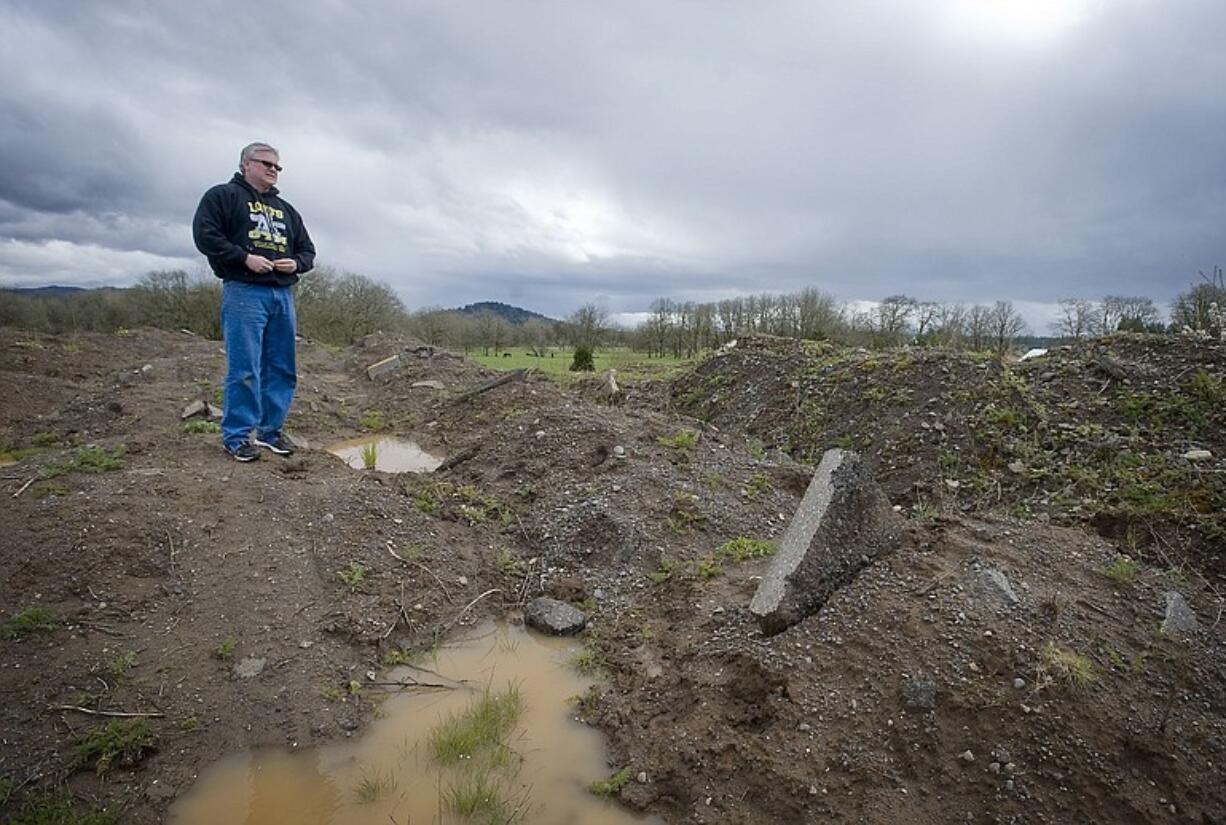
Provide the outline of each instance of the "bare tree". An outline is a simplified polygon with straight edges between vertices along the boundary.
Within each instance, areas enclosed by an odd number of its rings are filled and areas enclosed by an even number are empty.
[[[1006,301],[996,301],[990,311],[988,320],[991,346],[997,354],[1003,354],[1008,351],[1017,337],[1027,330],[1026,323],[1010,302]]]
[[[1093,303],[1084,299],[1068,298],[1059,301],[1059,318],[1050,325],[1051,331],[1058,336],[1067,338],[1080,339],[1091,334],[1095,328],[1096,317],[1096,310]]]
[[[576,347],[583,347],[593,351],[599,346],[608,325],[608,311],[594,303],[589,303],[582,306],[571,315],[567,323],[567,328],[572,345]]]
[[[1171,316],[1172,326],[1176,329],[1183,329],[1207,334],[1213,337],[1221,337],[1224,333],[1221,322],[1222,315],[1226,310],[1226,278],[1221,267],[1215,267],[1211,276],[1200,273],[1203,282],[1192,286],[1187,292],[1180,294],[1172,305]]]

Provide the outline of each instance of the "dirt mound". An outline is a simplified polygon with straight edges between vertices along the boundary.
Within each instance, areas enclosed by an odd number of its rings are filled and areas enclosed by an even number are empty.
[[[581,711],[608,734],[616,768],[634,768],[620,800],[677,822],[965,821],[967,814],[1004,821],[1216,821],[1226,816],[1223,789],[1204,780],[1226,749],[1226,640],[1208,552],[1220,494],[1220,408],[1221,352],[1125,336],[1010,367],[946,352],[867,353],[755,338],[671,383],[631,384],[615,405],[532,374],[489,388],[498,374],[406,338],[378,335],[342,351],[303,341],[291,432],[309,446],[293,458],[234,464],[210,434],[185,429],[179,413],[193,399],[215,400],[225,363],[217,341],[146,329],[119,336],[45,337],[0,328],[0,433],[6,501],[0,521],[0,815],[10,815],[52,791],[135,824],[159,822],[200,771],[225,753],[266,744],[297,748],[356,733],[376,715],[378,671],[467,624],[516,614],[528,598],[544,593],[573,602],[589,614],[583,659],[606,674]],[[809,461],[830,444],[864,449],[909,526],[904,546],[842,587],[817,614],[771,639],[758,633],[747,604],[813,472]],[[354,471],[318,448],[360,434],[395,434],[447,455],[443,470],[425,477]],[[1097,534],[1042,522],[1041,517],[1079,523],[1107,519],[1146,552],[1125,560]],[[1199,569],[1152,563],[1140,526],[1152,526],[1170,557],[1195,559]],[[1197,626],[1162,630],[1172,592],[1187,600]],[[1187,506],[1153,515],[1142,485],[1157,485]],[[364,367],[396,353],[400,368],[372,382]],[[129,745],[106,758],[81,743],[119,740]],[[1180,458],[1192,446],[1212,451],[1209,464]]]
[[[1185,337],[1123,334],[1052,350],[1042,357],[1010,364],[958,351],[910,348],[878,352],[750,338],[711,358],[673,383],[673,398],[680,408],[720,427],[747,434],[751,443],[811,462],[832,445],[864,451],[893,501],[924,517],[936,512],[993,513],[1090,525],[1130,553],[1143,553],[1165,566],[1189,564],[1215,577],[1226,574],[1221,548],[1226,547],[1226,346]],[[1184,456],[1206,449],[1212,458],[1198,460]]]

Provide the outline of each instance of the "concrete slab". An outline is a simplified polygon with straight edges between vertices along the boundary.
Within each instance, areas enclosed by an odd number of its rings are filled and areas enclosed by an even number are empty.
[[[802,500],[779,545],[779,549],[749,606],[762,631],[770,636],[781,631],[819,610],[835,591],[849,583],[867,565],[898,548],[902,524],[857,453],[833,448],[825,453]]]
[[[384,375],[395,371],[399,369],[401,365],[400,356],[397,354],[379,361],[367,367],[366,370],[369,380],[374,380]]]

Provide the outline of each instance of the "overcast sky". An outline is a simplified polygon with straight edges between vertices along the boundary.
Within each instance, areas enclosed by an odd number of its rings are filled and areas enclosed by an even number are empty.
[[[205,268],[190,239],[190,220],[203,190],[230,177],[243,144],[264,139],[282,152],[281,193],[302,212],[325,265],[388,281],[411,309],[496,299],[559,317],[594,299],[616,314],[643,311],[657,296],[700,301],[815,286],[846,302],[901,294],[941,301],[1013,300],[1042,333],[1045,307],[1062,298],[1143,295],[1163,304],[1222,262],[1226,224],[1226,3],[1221,0],[876,0],[584,2],[302,0],[286,3],[0,0],[0,285],[127,285],[154,268]]]

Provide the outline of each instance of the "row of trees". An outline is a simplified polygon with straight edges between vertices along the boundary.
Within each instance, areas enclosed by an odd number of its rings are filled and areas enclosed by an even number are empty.
[[[857,310],[814,288],[794,293],[752,295],[710,303],[679,302],[662,298],[652,303],[649,317],[633,334],[637,347],[655,355],[690,356],[751,332],[808,340],[835,340],[851,344],[884,347],[910,342],[1004,352],[1027,327],[1011,302],[999,301],[990,306],[920,301],[907,295],[891,295],[870,309]]]
[[[539,355],[559,346],[593,349],[610,344],[627,345],[656,356],[690,357],[752,332],[809,340],[833,340],[855,345],[882,347],[913,343],[1005,352],[1028,330],[1010,301],[971,305],[924,301],[899,293],[868,307],[842,304],[826,293],[812,288],[785,294],[761,293],[709,303],[683,302],[662,297],[651,304],[647,319],[633,330],[612,329],[605,309],[588,303],[561,323],[537,318],[516,326],[494,312],[466,313],[432,307],[409,313],[391,287],[364,276],[319,268],[299,283],[296,297],[300,332],[309,337],[343,346],[375,330],[409,333],[434,345],[493,354],[520,345]],[[41,299],[0,291],[0,325],[59,332],[82,330],[107,331],[144,325],[187,330],[219,339],[221,282],[211,276],[192,276],[182,271],[149,272],[130,290],[94,290]],[[1060,317],[1050,326],[1053,335],[1073,339],[1120,330],[1160,332],[1186,330],[1221,338],[1226,332],[1222,320],[1226,305],[1226,278],[1219,267],[1176,299],[1166,328],[1152,299],[1111,295],[1099,301],[1068,299],[1060,302]]]

